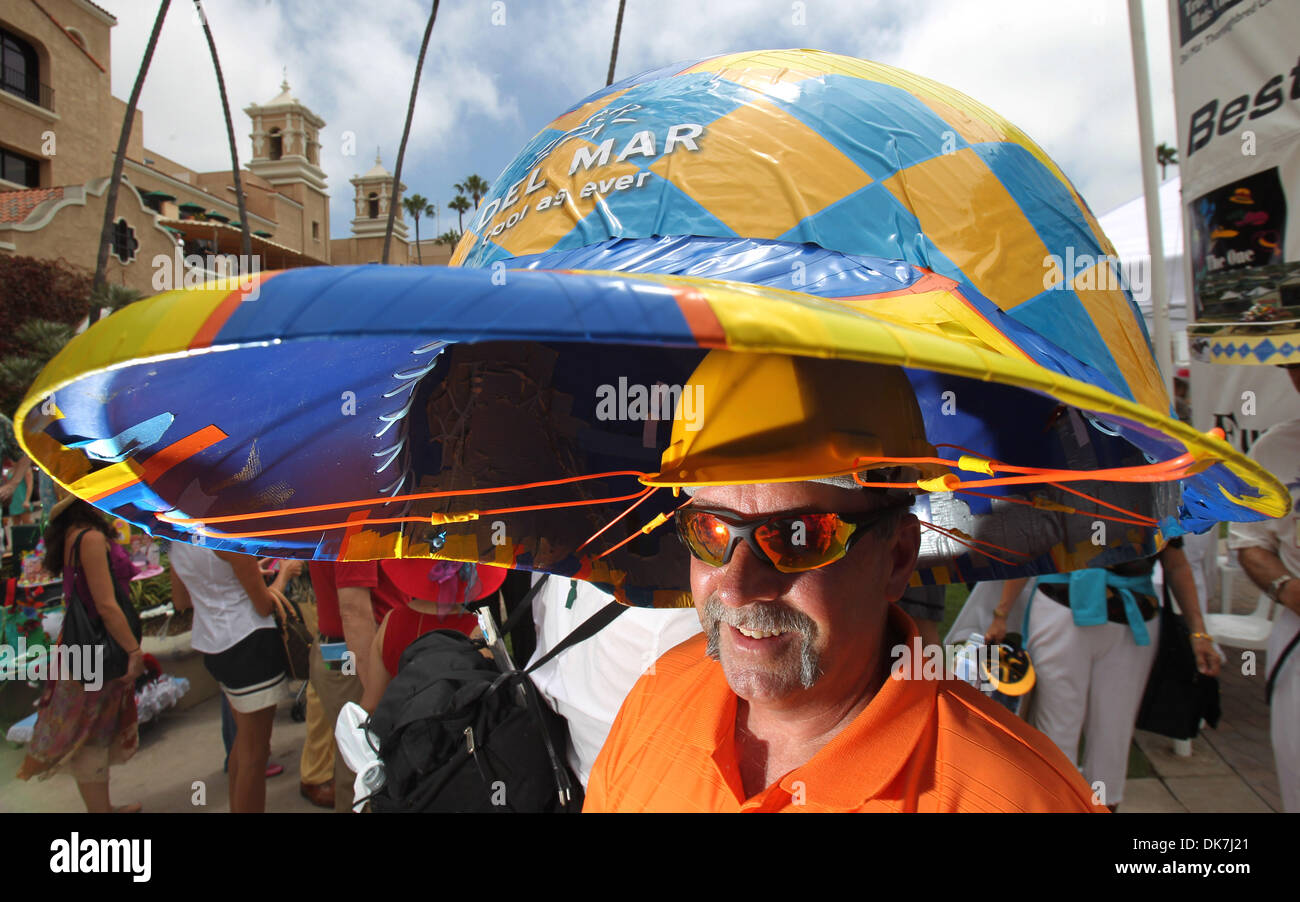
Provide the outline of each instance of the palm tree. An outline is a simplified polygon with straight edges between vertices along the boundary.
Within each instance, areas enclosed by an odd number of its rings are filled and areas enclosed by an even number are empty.
[[[445,244],[454,247],[461,239],[463,233],[456,230],[448,230],[440,235],[435,239],[435,243],[440,244]]]
[[[1165,179],[1166,166],[1171,164],[1178,165],[1177,150],[1164,142],[1161,142],[1156,149],[1157,161],[1161,168],[1161,181]]]
[[[388,210],[388,218],[381,262],[387,264],[401,183],[401,173],[418,91],[420,75],[438,10],[440,0],[434,0],[430,16],[427,22],[422,41],[412,82],[406,118],[395,166],[392,193]]]
[[[459,193],[452,201],[447,204],[447,207],[458,212],[459,220],[459,228],[462,233],[464,229],[463,224],[463,214],[469,210],[471,205],[469,200]],[[462,188],[458,185],[457,188]]]
[[[431,215],[435,214],[435,209],[428,199],[418,194],[412,194],[402,200],[402,205],[406,212],[412,216],[414,222],[417,251],[417,260],[422,266],[422,255],[420,247],[419,228],[419,220],[422,215]]]
[[[101,289],[105,283],[109,251],[112,241],[118,189],[134,117],[145,77],[151,62],[170,0],[161,0],[150,37],[125,110],[112,172],[105,200],[105,210],[97,254],[96,268],[91,290]],[[91,309],[89,323],[94,323],[98,318],[98,309]]]
[[[624,16],[624,12],[626,0],[619,0],[619,4],[610,61],[607,78],[606,87],[613,83],[621,30]]]
[[[467,194],[472,198],[475,209],[478,208],[480,200],[489,191],[489,183],[476,174],[466,177],[465,182],[454,185],[455,189],[462,194]]]
[[[105,308],[112,313],[143,298],[142,294],[138,291],[120,284],[108,283],[97,290],[92,287],[91,298],[91,311],[98,311]]]
[[[241,248],[245,266],[251,266],[251,244],[250,229],[241,180],[237,147],[226,89],[215,43],[200,0],[193,0],[197,12],[208,44],[216,75],[221,102],[225,118],[231,157],[232,172],[242,236]]]
[[[5,411],[13,411],[46,365],[71,338],[74,332],[73,327],[65,323],[42,319],[30,319],[18,326],[13,333],[14,344],[19,350],[0,359],[0,403]]]

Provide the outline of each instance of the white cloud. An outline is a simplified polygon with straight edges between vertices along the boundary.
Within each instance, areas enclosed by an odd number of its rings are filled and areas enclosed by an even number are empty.
[[[1133,68],[1125,0],[1090,0],[1088,4],[1044,3],[1039,0],[1002,0],[986,3],[945,0],[905,29],[900,48],[885,60],[952,86],[987,105],[1024,130],[1060,165],[1098,215],[1142,192]],[[1155,140],[1175,143],[1171,69],[1166,9],[1163,1],[1145,4],[1153,104]]]
[[[937,79],[980,100],[1020,126],[1057,160],[1098,214],[1141,191],[1126,6],[1124,0],[1061,4],[1027,0],[881,0],[851,3],[739,0],[722,5],[693,0],[628,0],[616,79],[672,62],[739,50],[769,47],[814,47],[887,62]],[[535,132],[563,110],[604,85],[617,0],[555,0],[545,3],[473,1],[442,4],[425,64],[403,176],[406,185],[442,204],[452,196],[451,185],[472,171],[492,180]],[[393,168],[429,0],[388,0],[362,5],[340,0],[295,4],[257,0],[210,0],[206,7],[222,59],[242,160],[250,151],[244,106],[275,96],[285,67],[294,93],[328,122],[322,138],[322,162],[331,183],[333,236],[346,235],[352,213],[350,177],[369,168],[378,144],[386,167]],[[147,147],[195,169],[212,170],[228,167],[226,135],[206,46],[190,3],[178,0],[172,6],[141,101]],[[101,0],[120,20],[113,32],[113,85],[116,96],[127,98],[157,8],[154,3]],[[1146,3],[1157,141],[1174,139],[1166,4]],[[344,157],[340,151],[344,131],[356,134],[356,157]]]
[[[371,168],[375,146],[380,146],[386,167],[393,170],[408,103],[410,86],[428,9],[425,3],[409,0],[360,9],[344,0],[294,7],[255,0],[235,0],[205,6],[221,60],[242,162],[248,160],[250,122],[242,109],[253,102],[264,103],[277,94],[285,68],[294,94],[326,120],[320,162],[330,181],[332,235],[346,235],[352,213],[350,177]],[[203,33],[190,3],[176,2],[169,11],[141,97],[146,147],[193,169],[205,171],[229,167],[228,145],[215,79]],[[473,58],[483,41],[465,34],[475,26],[465,14],[444,3],[424,66],[402,181],[418,190],[411,177],[427,159],[445,153],[458,139],[458,124],[468,120],[492,123],[518,120],[516,99],[501,89],[501,77]],[[113,34],[113,85],[116,96],[128,97],[156,12],[143,3],[109,3],[107,8],[120,18]],[[356,156],[343,156],[343,133],[354,133]]]

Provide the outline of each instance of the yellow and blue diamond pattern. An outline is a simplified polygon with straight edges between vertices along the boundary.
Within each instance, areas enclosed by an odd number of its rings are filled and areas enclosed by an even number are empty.
[[[968,297],[994,305],[1101,374],[1116,394],[1166,413],[1170,409],[1138,310],[1116,276],[1113,248],[1064,174],[1023,132],[974,100],[937,83],[888,66],[816,51],[791,50],[733,54],[630,78],[593,95],[543,129],[497,180],[457,250],[453,264],[480,267],[522,256],[569,250],[619,238],[698,236],[770,240],[907,262],[954,280]],[[1053,285],[1051,257],[1088,264]]]

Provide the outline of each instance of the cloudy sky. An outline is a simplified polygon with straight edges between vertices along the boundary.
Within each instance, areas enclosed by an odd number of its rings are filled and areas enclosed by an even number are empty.
[[[1020,126],[1058,162],[1098,215],[1141,193],[1141,177],[1126,1],[1113,0],[628,0],[615,79],[667,64],[741,50],[793,47],[815,48],[885,62],[949,84],[983,102]],[[618,0],[443,0],[426,58],[402,182],[442,206],[455,195],[452,185],[473,172],[492,182],[526,141],[554,117],[605,83]],[[208,0],[206,5],[234,110],[275,97],[285,69],[294,95],[325,119],[321,161],[330,181],[332,238],[349,234],[352,188],[347,179],[370,168],[378,145],[387,168],[393,168],[429,0]],[[175,0],[169,13],[141,99],[147,147],[198,170],[216,170],[228,165],[224,122],[202,32],[189,0]],[[113,33],[112,74],[114,94],[128,98],[157,7],[155,0],[97,0],[119,19]],[[1145,0],[1156,140],[1175,141],[1166,2]],[[251,152],[249,119],[235,111],[242,160]],[[455,223],[454,212],[441,215],[442,230]],[[346,134],[355,135],[355,154],[347,154]]]

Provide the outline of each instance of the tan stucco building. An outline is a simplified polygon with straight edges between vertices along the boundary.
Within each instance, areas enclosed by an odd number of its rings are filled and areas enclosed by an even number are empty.
[[[110,94],[111,31],[117,19],[88,0],[12,0],[0,7],[0,230],[0,253],[64,260],[92,271],[125,103]],[[378,261],[381,252],[393,177],[379,164],[352,180],[356,210],[351,237],[330,240],[328,184],[319,157],[324,120],[293,95],[286,79],[272,100],[244,108],[251,130],[240,151],[242,185],[255,256],[261,269]],[[211,270],[214,259],[241,252],[237,201],[230,171],[199,172],[143,146],[143,111],[136,110],[116,207],[108,279],[150,294],[167,287],[174,268],[157,261],[180,257]],[[390,263],[416,263],[417,254],[399,205]],[[423,263],[447,263],[452,249],[421,241]],[[167,78],[166,73],[151,69],[148,78]]]

